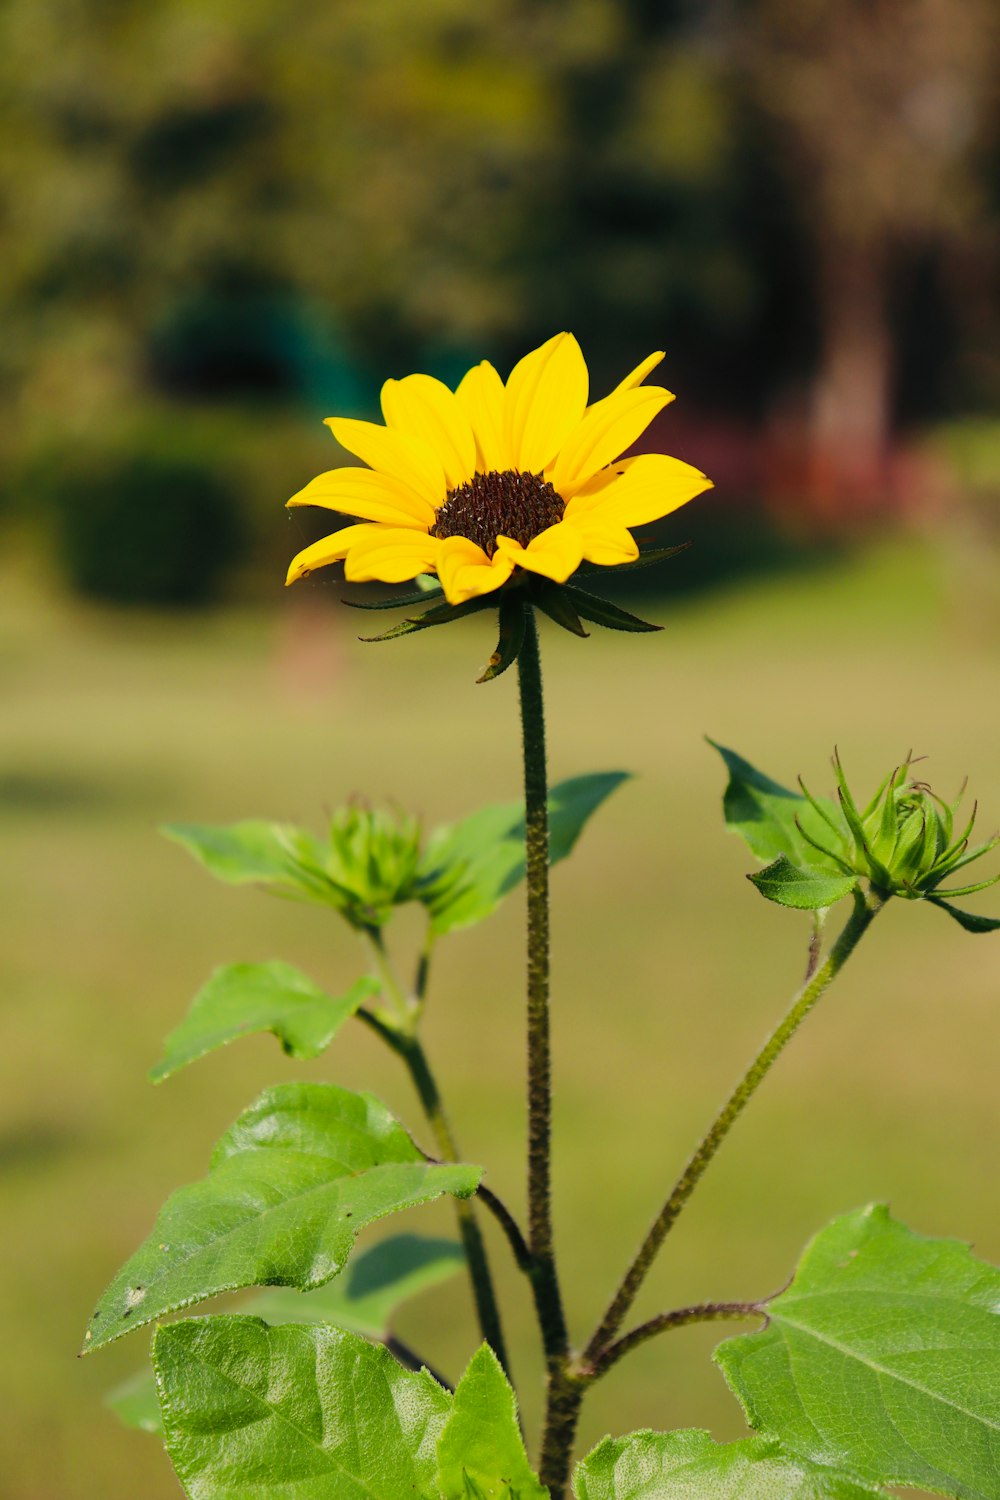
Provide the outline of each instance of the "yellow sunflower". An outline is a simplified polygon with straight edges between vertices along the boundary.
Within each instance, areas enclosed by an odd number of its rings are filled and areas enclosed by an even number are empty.
[[[437,379],[420,373],[385,382],[380,396],[385,425],[347,418],[326,419],[336,440],[370,467],[343,467],[320,475],[290,500],[288,506],[321,506],[359,520],[304,549],[292,560],[286,580],[289,584],[322,566],[343,560],[347,580],[395,583],[436,572],[449,605],[458,605],[501,588],[520,570],[563,584],[583,561],[612,567],[634,561],[640,553],[630,529],[659,519],[712,486],[704,474],[678,459],[654,453],[618,460],[673,397],[665,388],[642,383],[665,356],[654,352],[605,397],[588,406],[590,375],[575,337],[562,332],[517,362],[505,385],[494,366],[485,361],[467,372],[454,392]]]

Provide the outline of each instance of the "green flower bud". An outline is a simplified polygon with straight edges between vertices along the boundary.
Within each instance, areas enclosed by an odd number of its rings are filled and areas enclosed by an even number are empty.
[[[835,822],[803,785],[803,792],[815,810],[821,813],[831,835],[829,844],[819,842],[798,825],[808,842],[831,858],[846,872],[867,878],[878,893],[916,899],[970,895],[998,882],[1000,874],[974,884],[940,890],[942,882],[996,847],[1000,835],[970,848],[970,838],[976,817],[976,805],[961,832],[955,833],[955,819],[963,794],[951,805],[938,796],[927,783],[912,776],[914,761],[911,755],[887,776],[867,806],[860,810],[847,783],[838,753],[833,759],[841,818]]]
[[[350,804],[333,813],[323,864],[323,875],[336,892],[335,903],[351,924],[363,929],[382,927],[388,919],[394,906],[413,899],[420,856],[421,830],[418,820],[410,816],[366,808],[357,804]]]

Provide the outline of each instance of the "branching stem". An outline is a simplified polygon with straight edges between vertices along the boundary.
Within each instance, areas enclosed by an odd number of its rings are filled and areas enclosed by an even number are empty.
[[[749,1302],[727,1302],[723,1303],[703,1303],[662,1313],[639,1325],[605,1348],[602,1354],[590,1365],[583,1364],[580,1372],[589,1380],[595,1380],[606,1374],[609,1369],[632,1350],[658,1334],[691,1324],[766,1316],[766,1305]]]
[[[826,958],[800,990],[787,1014],[765,1043],[698,1146],[653,1223],[620,1284],[602,1320],[584,1351],[584,1363],[597,1365],[613,1342],[664,1240],[734,1124],[782,1051],[839,971],[888,898],[872,889],[864,894],[856,891],[854,909]]]

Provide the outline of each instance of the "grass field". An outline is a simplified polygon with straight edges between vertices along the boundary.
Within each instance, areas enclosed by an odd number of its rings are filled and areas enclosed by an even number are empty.
[[[157,1442],[118,1427],[101,1395],[145,1358],[144,1333],[80,1364],[75,1358],[90,1307],[173,1187],[203,1173],[213,1140],[263,1085],[290,1077],[328,1078],[376,1092],[416,1127],[419,1116],[399,1067],[359,1026],[315,1064],[289,1064],[270,1038],[254,1038],[154,1089],[145,1078],[162,1041],[214,964],[282,956],[334,988],[356,977],[362,957],[334,916],[216,885],[155,831],[157,823],[269,816],[319,825],[325,809],[356,792],[397,802],[436,822],[518,793],[514,674],[480,688],[472,680],[493,644],[483,619],[383,647],[357,645],[358,616],[327,606],[329,586],[281,597],[272,613],[230,611],[181,621],[82,611],[14,572],[0,591],[3,1085],[0,1100],[3,1241],[0,1487],[7,1500],[163,1500],[178,1490]],[[834,742],[862,791],[912,746],[929,755],[928,778],[950,793],[968,773],[987,833],[1000,823],[1000,634],[988,622],[996,603],[946,581],[935,550],[909,541],[815,572],[701,599],[665,614],[662,636],[570,638],[552,628],[543,634],[553,775],[622,766],[635,772],[555,876],[556,1211],[573,1331],[582,1338],[691,1143],[800,978],[807,920],[764,903],[742,877],[753,862],[720,823],[721,766],[702,734],[735,746],[778,778],[826,787]],[[894,904],[743,1120],[663,1254],[641,1307],[647,1314],[692,1300],[763,1295],[784,1283],[805,1240],[833,1214],[881,1198],[917,1230],[968,1238],[986,1258],[1000,1259],[997,1173],[1000,938],[966,936],[937,910]],[[515,895],[492,920],[444,945],[433,983],[428,1036],[466,1156],[489,1164],[489,1182],[521,1209],[521,901]],[[587,1406],[582,1442],[638,1426],[705,1425],[720,1439],[741,1433],[740,1413],[708,1358],[719,1332],[708,1327],[654,1342],[614,1371]],[[439,1367],[456,1375],[473,1348],[464,1287],[456,1283],[406,1310],[400,1331]],[[492,1235],[530,1424],[539,1380],[528,1303]],[[447,1232],[446,1205],[395,1226]]]

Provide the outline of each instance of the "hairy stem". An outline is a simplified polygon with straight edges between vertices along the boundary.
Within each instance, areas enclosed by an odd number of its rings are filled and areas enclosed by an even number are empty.
[[[596,1366],[612,1343],[666,1237],[729,1132],[782,1051],[837,974],[888,898],[874,891],[864,894],[856,892],[853,912],[824,961],[801,988],[786,1016],[767,1040],[696,1149],[652,1225],[621,1282],[599,1326],[587,1346],[583,1356],[585,1363]]]
[[[568,1375],[568,1338],[555,1259],[551,1211],[551,1074],[549,1004],[549,836],[544,714],[538,635],[532,607],[526,602],[525,638],[518,660],[524,775],[527,909],[528,1227],[529,1273],[539,1320],[547,1369],[547,1402],[540,1466],[541,1483],[549,1485],[552,1500],[560,1500],[565,1493],[570,1452],[582,1390]]]
[[[429,1123],[438,1152],[442,1160],[456,1162],[462,1160],[436,1082],[423,1047],[417,1036],[400,1031],[364,1009],[356,1012],[361,1020],[380,1035],[405,1063]],[[455,1205],[459,1231],[465,1255],[481,1336],[493,1349],[509,1378],[510,1368],[498,1304],[483,1236],[472,1203],[457,1199]]]
[[[600,1356],[589,1365],[581,1364],[581,1373],[589,1380],[596,1380],[633,1349],[660,1333],[691,1324],[731,1319],[744,1319],[760,1316],[766,1317],[766,1306],[750,1302],[727,1302],[723,1303],[704,1303],[672,1310],[656,1316],[636,1327],[606,1347]]]

